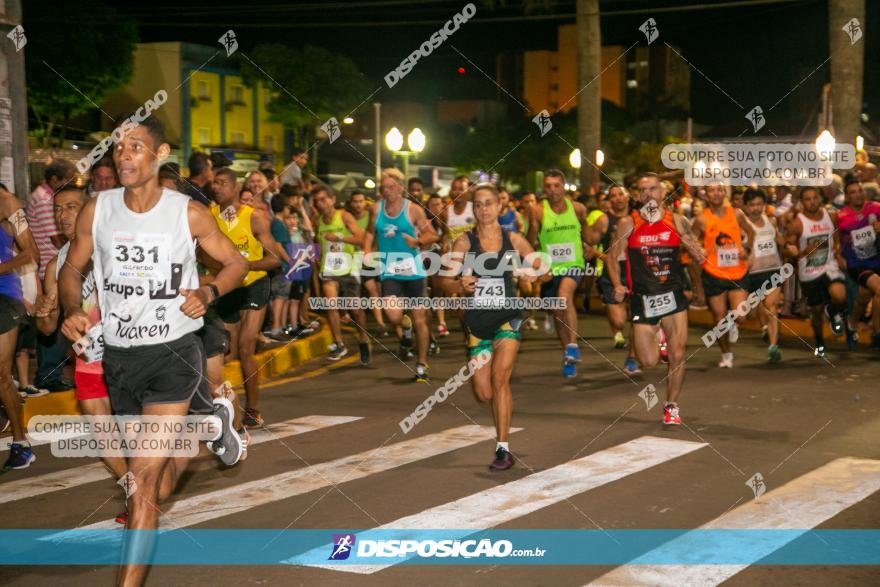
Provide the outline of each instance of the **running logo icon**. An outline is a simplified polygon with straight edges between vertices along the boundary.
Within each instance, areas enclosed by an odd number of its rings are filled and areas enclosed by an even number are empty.
[[[659,37],[659,30],[656,22],[653,18],[649,18],[638,28],[645,36],[649,45]]]
[[[766,485],[764,482],[762,474],[758,472],[753,475],[745,484],[752,489],[754,496],[755,501],[766,492]]]
[[[861,26],[860,22],[857,18],[853,18],[841,29],[849,36],[852,46],[856,43],[861,39],[863,35]]]
[[[540,129],[542,137],[551,130],[553,126],[551,121],[550,116],[547,110],[543,110],[535,116],[532,120],[538,127]]]
[[[655,386],[652,384],[648,384],[639,392],[638,396],[645,402],[646,406],[646,411],[650,411],[658,402],[658,399]]]
[[[762,108],[760,106],[756,106],[744,117],[752,123],[755,134],[765,125],[765,118],[763,114]]]
[[[13,43],[15,47],[16,52],[19,52],[27,43],[27,39],[23,28],[21,25],[17,25],[7,34],[7,38],[9,38]]]
[[[228,57],[235,53],[238,48],[238,44],[236,36],[233,30],[231,29],[218,39],[218,41],[225,49]]]
[[[332,534],[333,538],[331,554],[328,560],[347,560],[349,557],[353,548],[356,538],[354,534]]]
[[[328,138],[330,143],[332,143],[339,137],[341,133],[337,119],[334,117],[332,117],[320,126],[321,130],[326,134]]]

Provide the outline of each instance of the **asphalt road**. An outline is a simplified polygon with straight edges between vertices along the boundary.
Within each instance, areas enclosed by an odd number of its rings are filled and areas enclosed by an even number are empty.
[[[783,340],[783,363],[766,365],[766,347],[755,334],[742,333],[733,370],[718,370],[719,350],[700,346],[701,328],[691,329],[685,386],[680,402],[685,426],[665,431],[659,423],[662,403],[649,410],[637,394],[647,383],[656,383],[662,400],[664,368],[655,368],[630,381],[619,370],[626,352],[613,349],[605,320],[593,315],[580,321],[584,361],[575,380],[566,382],[561,375],[561,352],[555,339],[542,331],[527,332],[516,365],[512,386],[515,403],[511,449],[519,462],[507,473],[491,474],[486,470],[495,450],[492,438],[473,431],[455,450],[434,450],[443,431],[472,425],[491,426],[489,407],[478,403],[465,385],[404,436],[397,423],[463,365],[464,355],[460,333],[442,339],[442,353],[431,359],[432,384],[411,383],[412,369],[374,343],[374,364],[365,368],[350,360],[327,370],[325,360],[315,361],[289,379],[267,384],[262,410],[268,425],[314,415],[359,417],[253,445],[248,461],[225,471],[209,456],[193,463],[172,501],[180,502],[168,516],[171,522],[195,528],[374,528],[494,488],[476,517],[494,521],[481,527],[571,529],[697,528],[748,506],[755,498],[746,481],[761,472],[768,492],[794,487],[817,493],[788,513],[793,528],[820,509],[812,500],[837,502],[829,518],[808,524],[819,528],[880,528],[880,493],[875,489],[853,500],[849,494],[877,478],[840,478],[822,468],[840,458],[880,459],[880,355],[866,350],[851,353],[834,344],[826,362],[815,358],[806,344],[792,337]],[[153,567],[149,585],[577,585],[613,583],[614,566],[397,566],[365,575],[293,566],[223,566]],[[0,474],[1,528],[73,528],[111,519],[121,508],[121,494],[110,479],[87,482],[83,466],[94,461],[53,458],[45,445],[37,448],[38,460],[29,470]],[[620,473],[620,478],[528,508],[540,495],[520,496],[519,507],[504,495],[504,485],[647,436],[704,444],[680,456],[669,454],[663,440],[640,441],[645,460],[658,457],[660,464],[641,463],[638,471]],[[726,585],[877,585],[877,567],[791,567],[752,565],[722,578]],[[112,585],[114,567],[10,567],[0,570],[0,585]],[[273,483],[281,474],[318,467],[322,480],[261,500],[240,489]],[[412,450],[427,453],[398,461],[381,451],[415,439]],[[67,485],[61,490],[32,490],[46,474],[63,474]],[[721,581],[678,579],[669,568],[665,580],[680,584],[716,584]],[[622,584],[651,584],[637,575]],[[810,473],[814,483],[796,481]]]

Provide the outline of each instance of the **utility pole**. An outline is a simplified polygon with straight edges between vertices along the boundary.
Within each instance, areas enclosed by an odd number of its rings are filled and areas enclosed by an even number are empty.
[[[376,189],[378,194],[378,188],[381,178],[381,153],[382,143],[380,117],[381,103],[377,102],[373,103],[374,113],[374,127],[375,169],[375,180],[377,187]]]
[[[27,103],[25,85],[24,47],[26,43],[26,34],[20,27],[22,19],[22,12],[20,0],[0,0],[0,84],[0,181],[22,201],[26,201],[29,189],[27,128]]]

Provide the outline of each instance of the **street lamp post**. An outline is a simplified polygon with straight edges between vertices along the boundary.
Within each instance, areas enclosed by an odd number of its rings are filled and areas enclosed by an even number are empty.
[[[401,157],[403,162],[403,174],[407,179],[409,176],[409,158],[423,151],[426,143],[426,138],[423,132],[418,128],[413,129],[407,137],[407,142],[408,150],[403,150],[404,137],[400,130],[396,127],[392,127],[386,135],[385,138],[386,145],[393,154]]]

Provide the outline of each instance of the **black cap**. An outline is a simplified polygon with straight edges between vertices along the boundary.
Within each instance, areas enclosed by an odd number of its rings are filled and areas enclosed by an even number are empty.
[[[228,167],[232,165],[233,161],[227,157],[224,153],[220,152],[213,152],[210,156],[214,170],[219,168]]]

